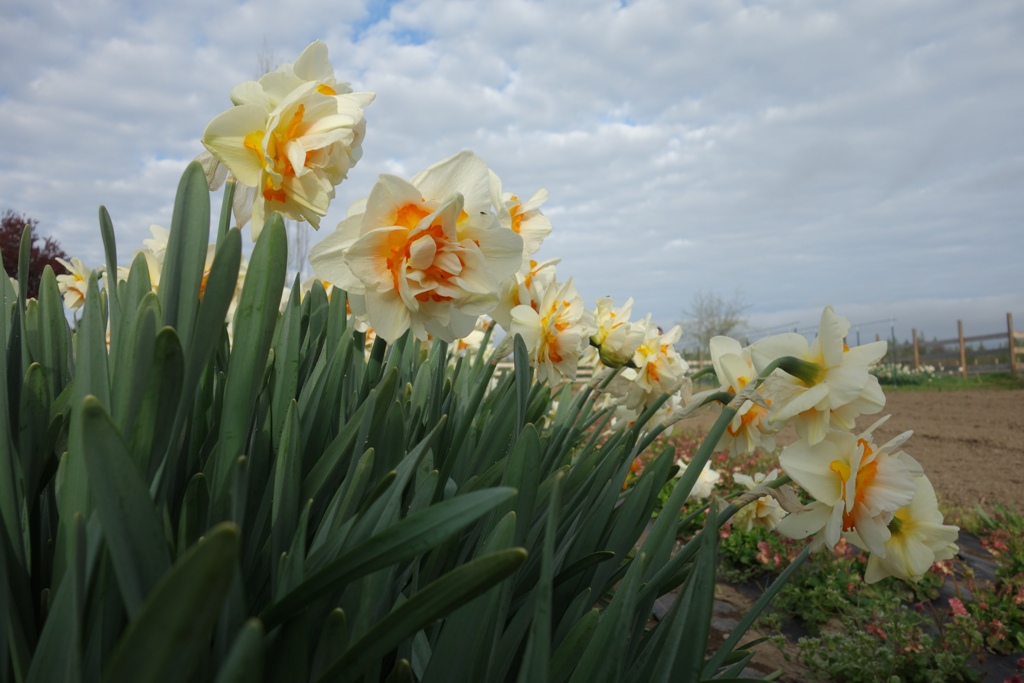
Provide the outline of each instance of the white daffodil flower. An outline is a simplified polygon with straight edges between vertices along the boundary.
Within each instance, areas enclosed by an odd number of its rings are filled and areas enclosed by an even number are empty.
[[[959,550],[956,544],[959,530],[957,526],[944,524],[933,487],[926,476],[915,477],[916,489],[913,498],[907,506],[897,509],[888,526],[890,537],[885,543],[884,556],[872,553],[869,557],[865,573],[865,581],[870,584],[890,576],[917,582],[925,574],[934,562],[953,558]],[[870,550],[862,538],[854,534],[850,539],[856,544]]]
[[[143,240],[143,245],[162,261],[164,257],[170,238],[170,231],[158,225],[154,224],[150,226],[151,238]]]
[[[490,186],[492,202],[502,226],[511,230],[523,237],[523,251],[524,263],[528,261],[529,257],[538,251],[544,239],[551,233],[552,227],[551,221],[538,208],[547,200],[548,194],[545,189],[538,190],[525,203],[512,193],[503,193],[501,180],[491,171],[490,176]]]
[[[713,493],[716,485],[720,479],[720,474],[710,467],[710,462],[706,462],[687,498],[689,500],[704,500],[710,497]],[[677,478],[682,476],[688,464],[680,460],[676,463],[680,465],[680,469],[677,473]]]
[[[253,240],[258,237],[267,213],[277,211],[287,218],[307,221],[316,228],[335,194],[335,188],[361,156],[361,142],[365,132],[363,110],[373,99],[373,93],[353,93],[335,79],[323,44],[318,41],[307,48],[294,65],[285,65],[255,81],[243,82],[232,91],[233,108],[215,117],[204,132],[203,143],[241,184],[256,189],[251,218]],[[209,180],[218,178],[219,169],[204,166]]]
[[[646,337],[646,328],[644,322],[629,322],[634,299],[629,298],[624,305],[616,309],[611,298],[598,298],[594,317],[597,330],[590,338],[590,343],[597,348],[602,363],[609,368],[621,367],[631,360]]]
[[[539,262],[531,259],[524,263],[514,277],[506,279],[502,285],[496,307],[490,314],[493,319],[507,331],[511,324],[511,311],[518,305],[529,305],[535,310],[539,310],[544,292],[553,285],[556,279],[556,266],[560,261],[559,257]]]
[[[816,500],[807,510],[790,514],[778,526],[779,532],[796,539],[816,534],[811,546],[816,549],[824,545],[833,548],[843,533],[856,531],[867,548],[876,555],[883,556],[890,536],[888,526],[896,510],[911,503],[916,487],[914,479],[919,470],[915,461],[905,454],[893,451],[906,440],[904,435],[880,447],[875,446],[869,429],[858,437],[844,431],[831,430],[823,440],[813,444],[806,440],[799,441],[784,449],[779,459],[784,471]]]
[[[520,334],[538,371],[538,377],[553,386],[559,384],[563,378],[575,379],[580,356],[587,347],[589,338],[594,329],[592,314],[584,308],[583,302],[571,279],[562,285],[553,284],[544,291],[538,310],[528,305],[519,305],[511,310],[512,321],[508,331],[510,335]]]
[[[765,495],[741,507],[732,518],[732,526],[749,531],[756,528],[769,530],[774,529],[787,513],[782,508],[777,500],[770,495]],[[734,481],[751,490],[762,484],[778,479],[778,470],[773,470],[767,474],[758,472],[751,476],[738,473],[733,475]]]
[[[830,306],[822,314],[817,339],[811,344],[800,334],[788,333],[765,338],[751,345],[751,358],[759,373],[775,360],[790,355],[815,367],[814,378],[800,380],[780,370],[774,371],[763,386],[765,395],[772,399],[772,410],[769,419],[774,428],[780,428],[787,422],[793,419],[799,436],[813,444],[825,438],[830,426],[851,430],[857,415],[879,413],[884,406],[885,399],[877,380],[869,372],[870,367],[879,361],[886,352],[886,342],[881,341],[850,348],[843,341],[850,327],[848,320],[836,314]]]
[[[64,304],[73,311],[82,307],[86,297],[88,283],[92,270],[88,267],[78,258],[72,258],[70,262],[57,256],[57,261],[68,270],[68,274],[56,275],[58,288],[63,297]]]
[[[494,310],[502,283],[516,272],[522,261],[522,240],[517,234],[500,226],[491,210],[487,166],[471,152],[462,152],[434,165],[409,181],[383,174],[358,212],[341,221],[336,231],[311,249],[310,262],[317,276],[348,291],[354,314],[364,314],[377,334],[390,343],[410,328],[421,341],[429,334],[449,342],[471,333],[479,316]]]
[[[680,394],[685,403],[692,393],[689,380],[685,375],[689,366],[673,347],[681,336],[681,329],[678,325],[663,334],[649,316],[639,323],[645,331],[645,338],[633,355],[632,360],[635,367],[622,369],[609,384],[607,388],[608,392],[623,399],[630,410],[641,411],[663,394]]]
[[[740,406],[718,444],[715,450],[729,450],[733,456],[746,452],[752,452],[759,447],[771,452],[775,448],[774,431],[768,424],[769,409],[747,400]],[[749,347],[744,349],[738,341],[724,336],[715,336],[710,341],[710,349],[713,365],[721,386],[721,391],[737,394],[745,389],[749,383],[755,379],[758,373],[754,367]]]

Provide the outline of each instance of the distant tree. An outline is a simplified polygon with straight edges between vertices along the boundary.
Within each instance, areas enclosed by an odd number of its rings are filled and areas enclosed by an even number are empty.
[[[702,356],[709,350],[710,339],[719,335],[727,336],[734,334],[747,323],[742,314],[750,306],[744,302],[741,292],[737,292],[731,299],[726,299],[710,291],[699,290],[692,297],[690,307],[683,311],[684,320],[682,322],[684,337]]]
[[[26,295],[29,299],[38,297],[39,284],[43,270],[49,264],[56,274],[64,274],[68,271],[55,259],[71,260],[52,237],[41,238],[36,230],[39,221],[7,209],[0,219],[0,249],[2,253],[3,266],[8,276],[17,278],[20,245],[25,225],[31,226],[31,248],[29,262],[28,285]]]

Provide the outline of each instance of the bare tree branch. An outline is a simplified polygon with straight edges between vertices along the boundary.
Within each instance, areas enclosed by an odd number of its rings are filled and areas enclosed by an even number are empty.
[[[692,297],[690,307],[682,311],[684,318],[682,325],[685,339],[701,353],[708,351],[710,339],[720,335],[726,336],[735,334],[746,325],[746,318],[742,315],[750,306],[744,302],[742,293],[738,291],[728,300],[711,291],[699,290]]]

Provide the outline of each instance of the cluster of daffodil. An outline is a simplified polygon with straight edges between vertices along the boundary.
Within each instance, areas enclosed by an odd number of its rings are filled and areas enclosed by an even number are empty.
[[[390,344],[409,331],[418,339],[437,338],[464,348],[481,344],[488,317],[524,341],[540,379],[553,385],[575,378],[580,362],[607,369],[594,377],[618,420],[630,422],[666,394],[654,422],[672,423],[710,395],[692,395],[687,364],[674,348],[682,333],[678,325],[665,332],[649,317],[631,322],[632,298],[617,309],[609,298],[588,311],[572,280],[558,282],[555,259],[538,262],[533,257],[553,226],[539,209],[547,197],[542,189],[525,202],[504,190],[499,177],[473,152],[460,152],[407,179],[382,174],[367,197],[351,205],[344,220],[310,252],[311,266],[328,293],[336,286],[346,291],[351,313],[363,330]],[[723,391],[741,403],[718,447],[736,453],[775,449],[774,433],[791,421],[801,439],[780,454],[781,470],[815,499],[807,506],[791,503],[788,516],[767,490],[779,483],[776,472],[735,479],[751,489],[735,519],[743,527],[774,528],[797,539],[813,536],[812,547],[833,547],[843,537],[871,552],[867,581],[893,575],[916,580],[935,562],[955,554],[957,529],[943,524],[932,488],[917,462],[900,449],[910,433],[876,446],[871,428],[854,436],[856,417],[881,412],[886,398],[869,370],[885,353],[884,341],[849,349],[843,342],[850,324],[827,307],[814,343],[795,333],[765,338],[746,348],[733,338],[717,337],[710,342],[714,369]],[[358,159],[365,126],[362,109],[373,100],[373,93],[354,93],[334,76],[325,45],[317,40],[294,62],[232,90],[233,107],[211,121],[202,139],[209,153],[201,158],[212,188],[230,175],[242,186],[235,196],[235,215],[240,225],[251,219],[254,240],[271,210],[318,228],[338,185]],[[89,271],[76,259],[59,281],[69,307],[80,307]],[[155,227],[144,253],[154,287],[158,281],[167,232]],[[709,496],[719,476],[706,465],[690,497]]]
[[[783,449],[778,459],[783,472],[814,499],[808,506],[791,502],[789,514],[784,516],[776,502],[763,495],[737,513],[741,524],[775,528],[793,538],[812,537],[812,549],[834,548],[842,537],[870,552],[865,580],[872,582],[887,576],[918,580],[935,561],[951,558],[956,552],[957,527],[943,524],[933,488],[917,462],[900,448],[911,435],[909,431],[879,446],[872,434],[885,417],[859,434],[854,433],[856,417],[881,413],[886,399],[870,369],[885,354],[885,341],[850,348],[843,341],[851,325],[829,307],[823,312],[817,338],[810,344],[802,335],[791,333],[765,338],[744,349],[736,340],[719,336],[711,341],[712,357],[721,392],[736,396],[739,407],[718,447],[736,453],[775,449],[773,434],[792,421],[800,439]],[[736,478],[750,488],[776,479],[775,472],[759,481]],[[695,402],[704,399],[710,392],[694,396]]]

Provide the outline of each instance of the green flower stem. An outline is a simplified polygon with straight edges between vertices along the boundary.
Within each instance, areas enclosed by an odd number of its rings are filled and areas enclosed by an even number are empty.
[[[714,375],[716,374],[713,366],[709,366],[704,368],[690,376],[691,381],[695,380],[707,375]]]
[[[703,406],[715,401],[727,405],[735,398],[734,394],[727,392],[723,392],[716,392],[705,397],[701,404]]]

